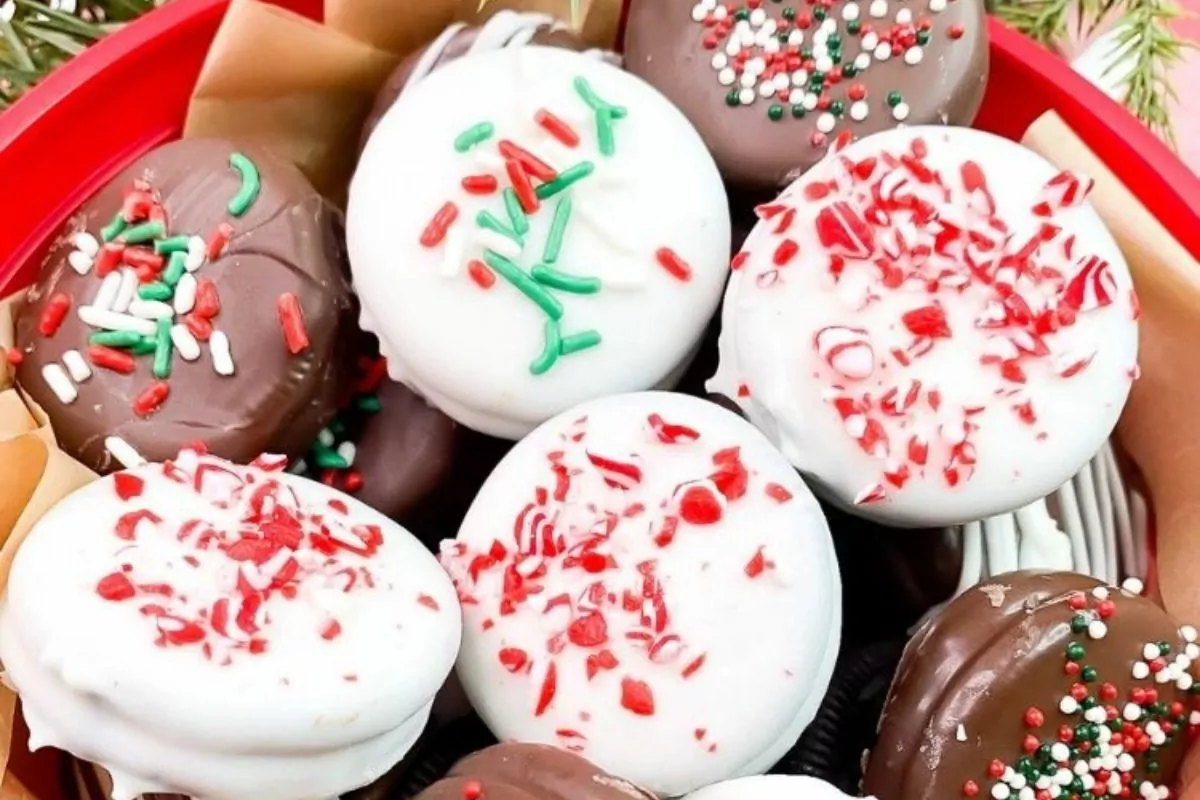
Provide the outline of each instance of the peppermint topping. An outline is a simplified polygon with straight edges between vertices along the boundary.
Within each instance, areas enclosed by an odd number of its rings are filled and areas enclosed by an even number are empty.
[[[544,475],[511,523],[511,532],[496,537],[485,549],[455,540],[443,543],[441,561],[454,580],[462,604],[476,608],[486,632],[505,618],[523,618],[536,622],[537,637],[518,636],[512,626],[497,646],[494,657],[507,672],[528,677],[532,715],[541,716],[553,709],[564,669],[582,669],[587,682],[613,672],[618,692],[596,702],[612,702],[634,716],[653,716],[656,712],[656,687],[666,680],[688,680],[705,668],[706,653],[674,627],[672,599],[658,558],[684,538],[723,536],[717,526],[734,508],[752,498],[773,506],[792,502],[792,492],[747,468],[739,446],[713,448],[712,434],[656,413],[649,413],[635,453],[610,451],[602,440],[589,438],[588,418],[579,418],[557,436],[554,449],[544,454]],[[736,579],[759,583],[780,578],[769,545],[749,546],[745,565],[712,565],[713,569],[730,567],[744,573]],[[666,451],[688,449],[695,453],[696,474],[664,490],[654,470]],[[560,731],[561,745],[576,752],[586,747],[586,718],[576,728]],[[707,739],[702,745],[711,752],[717,745]],[[577,658],[564,662],[563,655],[573,651]]]
[[[227,666],[234,658],[265,653],[271,638],[271,609],[282,603],[302,603],[313,613],[312,637],[327,641],[336,640],[344,630],[336,612],[340,595],[373,591],[377,583],[370,564],[385,540],[379,525],[355,522],[344,502],[334,499],[316,506],[280,479],[285,460],[266,456],[246,468],[188,449],[176,460],[135,473],[119,473],[113,477],[114,492],[128,508],[112,527],[113,555],[111,570],[97,578],[96,592],[104,601],[129,605],[130,611],[144,617],[147,632],[160,647],[192,647],[206,659]],[[441,610],[434,598],[421,594],[413,600],[434,612]],[[176,524],[181,507],[199,510]],[[154,507],[153,500],[170,499],[170,508]]]
[[[977,434],[996,414],[1010,414],[1042,441],[1040,386],[1085,374],[1098,354],[1094,344],[1064,344],[1059,334],[1075,326],[1082,316],[1101,313],[1121,300],[1136,308],[1131,288],[1119,288],[1114,267],[1065,234],[1060,215],[1084,202],[1092,182],[1065,171],[1030,193],[1027,213],[1004,215],[999,211],[985,169],[968,159],[947,170],[936,169],[928,162],[929,146],[918,136],[904,149],[885,150],[856,161],[844,154],[832,156],[827,180],[808,179],[775,203],[759,206],[760,227],[773,229],[754,285],[761,291],[778,290],[792,275],[801,242],[817,240],[817,252],[799,253],[811,268],[826,269],[845,320],[816,330],[810,345],[821,367],[812,376],[822,385],[825,401],[837,412],[845,431],[878,466],[875,477],[857,490],[856,504],[878,503],[903,489],[914,476],[935,477],[951,489],[971,479],[977,467]],[[947,347],[966,354],[983,370],[967,401],[945,402],[922,359],[943,356]],[[806,218],[812,228],[801,233],[796,220]]]
[[[1019,745],[1020,755],[1007,761],[996,757],[985,767],[986,779],[965,781],[962,790],[963,797],[978,797],[984,788],[991,798],[1090,800],[1107,797],[1165,800],[1173,795],[1163,780],[1160,756],[1167,747],[1180,746],[1200,730],[1200,696],[1191,688],[1194,657],[1185,651],[1188,636],[1196,633],[1190,626],[1179,629],[1180,643],[1146,642],[1133,656],[1133,681],[1124,691],[1119,687],[1129,676],[1100,674],[1089,662],[1087,649],[1106,637],[1106,621],[1118,615],[1118,608],[1106,590],[1091,593],[1075,592],[1067,598],[1064,611],[1074,637],[1063,650],[1064,691],[1054,711],[1031,706],[1024,711],[1023,724],[1027,732]],[[1185,704],[1184,692],[1192,696]]]

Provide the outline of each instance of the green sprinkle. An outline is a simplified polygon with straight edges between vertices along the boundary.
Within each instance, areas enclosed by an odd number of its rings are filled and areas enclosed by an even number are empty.
[[[110,242],[117,238],[126,228],[127,224],[121,212],[118,212],[113,219],[108,225],[101,229],[101,236],[104,242]]]
[[[783,109],[782,105],[775,103],[770,106],[768,110],[768,117],[773,121],[780,121],[783,117]]]
[[[165,233],[165,227],[161,221],[146,222],[126,229],[121,235],[122,240],[129,244],[139,244],[151,241],[162,237]]]
[[[464,153],[477,145],[490,139],[495,134],[495,125],[490,122],[481,122],[464,131],[455,138],[454,147],[457,152]]]
[[[174,293],[171,287],[164,283],[160,282],[154,282],[141,285],[138,289],[138,297],[143,300],[166,301],[170,300]]]
[[[518,236],[523,237],[529,232],[529,225],[527,217],[514,190],[510,187],[504,190],[503,195],[503,199],[508,216],[513,228]]]
[[[557,361],[561,346],[561,340],[558,322],[552,319],[547,321],[545,328],[545,342],[543,352],[529,365],[530,372],[535,375],[541,375],[548,371]]]
[[[554,197],[564,191],[575,183],[591,175],[596,168],[592,161],[584,161],[560,172],[556,178],[540,185],[534,190],[539,199],[544,200]]]
[[[382,404],[378,397],[374,395],[367,395],[358,398],[355,403],[356,407],[363,412],[371,414],[377,413],[382,409]]]
[[[851,63],[842,67],[842,74],[844,78],[851,78],[856,76],[858,71],[856,66]]]
[[[531,271],[531,275],[535,281],[546,286],[573,294],[595,294],[601,290],[601,281],[595,278],[579,277],[564,273],[545,265],[535,265]]]
[[[551,226],[543,253],[543,261],[547,264],[552,264],[556,262],[561,252],[565,230],[569,222],[572,211],[572,202],[569,197],[563,197],[557,202]]]
[[[596,117],[597,132],[599,148],[602,154],[607,157],[614,155],[616,151],[613,123],[628,116],[627,108],[609,103],[598,96],[584,76],[577,76],[574,81],[574,87],[581,98],[592,110]]]
[[[151,354],[156,352],[157,348],[157,339],[153,336],[140,336],[138,342],[130,347],[131,354],[139,356]]]
[[[1077,662],[1083,659],[1086,654],[1085,649],[1081,643],[1073,642],[1066,647],[1066,656],[1068,660]]]
[[[726,94],[725,99],[726,105],[730,107],[737,107],[740,103],[740,98],[737,90],[731,90]]]
[[[916,40],[918,44],[922,45],[926,45],[930,40],[930,35],[928,31],[918,31],[916,35]]]
[[[156,346],[152,370],[155,377],[165,380],[171,376],[173,347],[170,334],[172,323],[170,319],[158,319],[157,324]]]
[[[806,110],[801,104],[793,104],[791,107],[791,114],[793,118],[800,119],[805,118]]]
[[[523,247],[524,243],[524,239],[501,221],[489,211],[485,210],[479,212],[476,218],[477,225],[483,228],[490,230],[506,237],[512,240]]]
[[[155,252],[159,254],[164,254],[188,250],[190,237],[184,235],[180,235],[156,241],[154,245]]]
[[[163,275],[163,280],[167,285],[173,289],[182,277],[186,270],[187,251],[175,251],[169,257],[168,263]]]
[[[822,21],[826,18],[827,12],[825,8],[821,6],[815,6],[812,11],[812,15],[814,19]]]
[[[556,321],[562,318],[563,310],[562,304],[536,282],[518,266],[508,259],[490,250],[485,250],[483,256],[486,263],[542,309],[551,319]]]
[[[560,350],[562,355],[570,355],[596,346],[601,343],[601,335],[596,330],[589,330],[569,336],[563,338]]]
[[[608,158],[616,153],[615,134],[613,124],[615,117],[609,110],[596,112],[598,144],[601,153]]]
[[[238,172],[242,183],[238,192],[229,202],[227,208],[228,213],[235,218],[239,218],[245,214],[258,197],[261,187],[261,179],[257,168],[253,162],[243,154],[236,152],[230,155],[229,166]]]
[[[889,92],[887,96],[886,101],[889,106],[894,108],[902,102],[903,98],[902,94],[898,91],[894,90]]]
[[[138,344],[142,338],[140,334],[128,331],[103,331],[92,334],[89,338],[89,344],[118,348],[129,348]]]
[[[312,447],[313,459],[316,467],[323,470],[329,469],[336,470],[344,470],[349,468],[349,462],[335,451],[327,446],[319,442],[315,442]]]

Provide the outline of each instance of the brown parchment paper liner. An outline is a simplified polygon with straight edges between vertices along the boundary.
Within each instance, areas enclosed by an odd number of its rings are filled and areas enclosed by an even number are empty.
[[[548,14],[558,17],[569,23],[589,46],[611,50],[617,47],[624,4],[618,0],[510,0],[504,3],[493,0],[460,0],[459,15],[462,20],[473,23],[484,21],[501,7]]]
[[[1195,355],[1200,344],[1200,265],[1167,230],[1156,220],[1056,115],[1047,114],[1032,126],[1024,142],[1060,166],[1089,174],[1096,182],[1092,200],[1129,261],[1143,313],[1140,322],[1140,379],[1134,383],[1130,399],[1118,427],[1118,439],[1140,470],[1152,496],[1157,536],[1157,593],[1165,608],[1180,622],[1200,627],[1200,427],[1196,424],[1200,395],[1200,372]],[[1182,800],[1200,800],[1200,747],[1192,746],[1181,775]]]
[[[289,11],[254,0],[233,0],[210,50],[190,103],[184,130],[185,137],[221,136],[257,142],[297,165],[326,197],[343,208],[362,124],[381,85],[400,60],[426,44],[469,8],[476,19],[504,8],[542,11],[570,20],[572,2],[581,5],[574,22],[593,44],[613,46],[620,16],[621,0],[516,0],[502,4],[493,0],[427,0],[325,0],[325,24],[315,23]]]
[[[9,388],[8,362],[4,356],[13,344],[12,314],[18,295],[0,301],[0,390],[0,596],[3,592],[12,561],[18,547],[38,519],[61,498],[95,479],[96,475],[58,449],[55,438],[44,414],[35,406],[26,403],[16,389]],[[32,795],[15,776],[7,773],[16,708],[16,696],[0,682],[0,800],[32,800]]]

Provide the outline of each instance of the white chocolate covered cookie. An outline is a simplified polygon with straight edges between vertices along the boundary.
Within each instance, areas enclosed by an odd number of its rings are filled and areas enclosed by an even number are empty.
[[[0,612],[0,658],[22,701],[34,748],[51,745],[98,764],[113,775],[113,800],[128,800],[147,793],[171,793],[209,800],[324,800],[375,780],[401,760],[423,730],[436,692],[453,666],[462,625],[454,588],[431,554],[407,531],[364,505],[328,487],[283,473],[284,459],[261,460],[248,468],[186,450],[175,463],[150,464],[104,478],[67,497],[40,520],[17,555]]]
[[[454,578],[464,610],[464,641],[457,671],[475,708],[499,739],[558,744],[584,756],[604,769],[665,796],[677,796],[712,782],[765,771],[792,746],[812,719],[830,681],[841,632],[840,582],[829,530],[818,505],[795,471],[751,425],[715,404],[678,394],[652,392],[613,396],[585,404],[552,419],[516,445],[485,484],[465,519],[457,540],[444,543],[442,561]]]
[[[347,230],[354,281],[362,301],[362,326],[377,334],[392,375],[459,422],[490,435],[516,439],[554,415],[578,403],[605,394],[673,385],[691,358],[718,303],[728,271],[729,206],[716,167],[696,132],[678,110],[647,84],[596,58],[562,49],[531,46],[481,53],[443,65],[406,90],[373,131],[351,186]]]
[[[687,796],[686,800],[849,800],[849,797],[834,787],[816,778],[805,776],[779,775],[746,777],[709,786]]]
[[[762,218],[734,263],[723,312],[719,371],[708,386],[738,403],[747,415],[828,498],[864,516],[902,527],[959,524],[1018,509],[1058,489],[1100,449],[1115,425],[1137,371],[1137,304],[1126,262],[1095,211],[1084,201],[1091,184],[1012,142],[976,130],[946,127],[916,127],[875,134],[831,155],[758,213]]]

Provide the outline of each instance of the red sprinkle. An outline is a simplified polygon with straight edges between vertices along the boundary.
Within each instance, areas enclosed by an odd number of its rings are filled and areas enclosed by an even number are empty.
[[[463,800],[481,800],[483,797],[483,784],[478,780],[469,780],[463,784],[462,790],[463,796]]]
[[[706,659],[706,655],[702,654],[687,665],[682,672],[682,677],[686,679],[689,678],[697,672],[703,665]]]
[[[216,285],[211,279],[201,278],[197,284],[196,297],[193,312],[196,316],[206,320],[212,319],[219,315],[221,308],[220,299]]]
[[[145,484],[143,479],[135,475],[122,472],[114,475],[114,488],[117,495],[123,502],[127,502],[132,499],[141,496],[144,490]]]
[[[449,228],[459,216],[459,209],[455,203],[448,201],[436,213],[424,229],[420,238],[420,244],[427,248],[434,248],[444,240]]]
[[[157,381],[150,386],[137,396],[133,403],[133,410],[138,416],[148,417],[157,412],[170,394],[170,385],[164,381]]]
[[[539,109],[535,115],[535,121],[552,136],[564,145],[570,148],[576,148],[580,142],[580,138],[577,132],[567,123],[545,109]]]
[[[556,693],[557,685],[556,665],[552,660],[548,666],[539,694],[537,705],[535,711],[535,716],[540,716],[544,714],[552,702]]]
[[[199,342],[208,342],[214,331],[214,327],[210,321],[193,313],[184,317],[184,323],[187,328]]]
[[[621,706],[639,716],[652,716],[654,712],[654,701],[652,692],[646,683],[628,677],[624,677],[621,684]]]
[[[136,589],[126,575],[120,572],[114,572],[101,579],[98,583],[96,589],[97,594],[103,599],[114,602],[121,602],[133,598],[136,594]]]
[[[88,347],[86,351],[89,359],[95,366],[125,375],[132,374],[136,366],[135,360],[130,353],[104,346],[94,345]]]
[[[462,179],[462,186],[464,190],[470,194],[479,195],[484,195],[491,194],[497,191],[499,185],[497,180],[494,176],[488,175],[471,175]]]
[[[556,178],[558,174],[554,169],[525,149],[508,140],[501,140],[498,144],[499,152],[506,160],[510,159],[518,161],[529,176],[543,182],[547,182]]]
[[[115,242],[111,242],[103,245],[95,261],[96,276],[102,279],[114,271],[122,262],[125,249],[124,245]]]
[[[40,335],[47,337],[53,337],[59,330],[71,306],[71,299],[66,293],[57,293],[50,299],[41,316],[38,328]]]
[[[502,648],[499,652],[498,657],[501,664],[511,673],[516,673],[523,669],[528,662],[528,656],[524,650],[517,648]]]
[[[788,237],[780,242],[773,255],[773,261],[776,266],[781,267],[788,265],[799,252],[799,247],[798,243]]]
[[[481,261],[477,259],[471,259],[468,263],[467,271],[469,276],[474,283],[482,289],[486,290],[491,288],[496,283],[496,277],[492,270]]]
[[[292,355],[297,355],[305,351],[311,345],[306,328],[302,309],[298,298],[293,293],[284,293],[277,299],[277,310],[287,348]]]
[[[209,261],[215,261],[223,254],[234,232],[232,225],[226,222],[221,222],[211,235],[208,241],[206,249],[206,256]]]
[[[418,594],[417,601],[418,603],[434,611],[440,611],[440,606],[437,602],[436,599],[426,594]]]
[[[140,272],[150,272],[156,274],[162,270],[165,264],[165,260],[163,256],[143,247],[131,247],[124,248],[122,255],[124,263]]]
[[[505,168],[511,185],[524,211],[528,214],[534,214],[540,207],[540,202],[535,193],[528,173],[521,163],[514,159],[506,159]]]
[[[951,338],[951,333],[944,312],[939,306],[929,305],[903,314],[902,320],[906,328],[915,335],[930,338]]]
[[[683,520],[694,525],[703,525],[714,524],[720,521],[723,515],[722,505],[715,492],[708,486],[701,484],[697,484],[688,487],[684,492],[680,500],[680,515]]]
[[[683,282],[691,281],[692,273],[691,267],[676,253],[671,248],[659,248],[656,252],[656,258],[659,264],[670,274],[677,279]]]
[[[321,632],[322,638],[326,640],[332,640],[340,636],[342,630],[339,622],[335,620],[330,620],[324,627]]]
[[[790,501],[793,497],[792,493],[787,489],[778,483],[769,483],[765,488],[765,492],[767,496],[779,503],[784,503]]]

